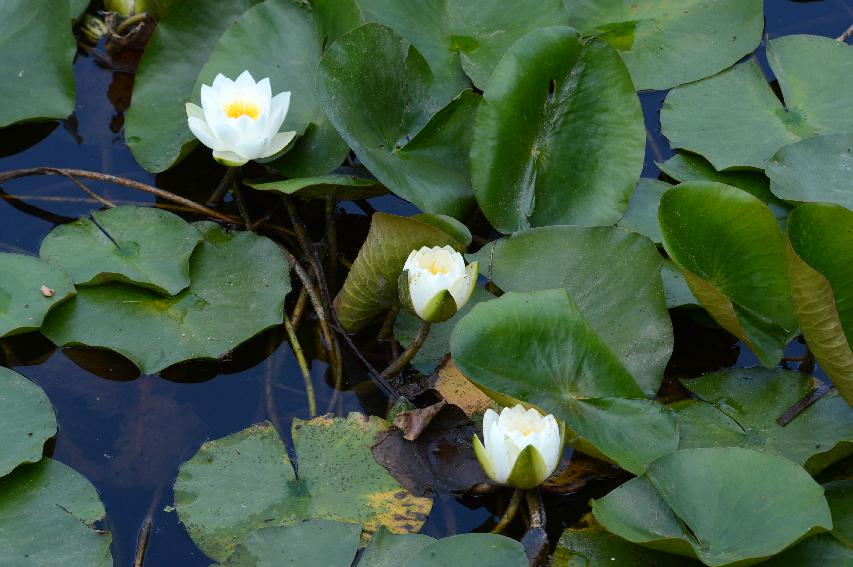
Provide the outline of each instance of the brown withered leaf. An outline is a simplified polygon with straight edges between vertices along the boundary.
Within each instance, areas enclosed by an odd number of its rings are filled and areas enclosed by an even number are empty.
[[[474,453],[472,442],[476,427],[460,408],[448,404],[441,408],[415,441],[406,441],[401,430],[395,428],[380,434],[373,448],[373,456],[403,486],[415,494],[421,496],[437,492],[465,493],[470,487],[488,481]]]
[[[456,366],[452,359],[447,355],[431,377],[430,387],[438,392],[447,402],[460,408],[466,415],[471,416],[484,413],[486,409],[490,408],[498,410],[500,409],[491,399],[474,385]]]
[[[445,400],[439,402],[423,408],[416,408],[411,410],[400,412],[394,419],[393,425],[403,431],[403,437],[408,441],[415,441],[436,415],[447,403]]]

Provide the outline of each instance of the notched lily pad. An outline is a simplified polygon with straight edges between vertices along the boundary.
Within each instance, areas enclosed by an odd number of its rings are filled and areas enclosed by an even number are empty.
[[[755,564],[780,552],[806,537],[832,528],[832,519],[822,488],[799,466],[785,458],[742,448],[703,448],[680,450],[664,456],[649,465],[646,474],[627,482],[601,499],[592,501],[593,513],[597,521],[615,535],[650,548],[695,558],[710,566]]]
[[[113,561],[110,551],[111,533],[95,529],[95,523],[105,519],[105,510],[94,487],[82,476],[62,463],[45,457],[37,463],[21,466],[12,473],[0,479],[0,557],[5,564],[17,567],[41,567],[47,565],[61,565],[65,567],[113,567]]]
[[[74,300],[65,303],[51,314],[42,331],[57,345],[83,345],[113,350],[127,357],[146,374],[155,373],[175,363],[200,358],[213,359],[218,358],[267,328],[281,323],[285,295],[290,291],[289,270],[281,251],[271,240],[248,232],[228,232],[210,221],[193,224],[203,239],[190,259],[190,287],[172,297],[164,297],[148,290],[124,284],[112,284],[81,288]]]
[[[783,428],[775,421],[778,417],[815,387],[812,377],[798,372],[776,369],[750,368],[724,371],[681,382],[699,399],[687,400],[670,405],[678,417],[680,436],[679,448],[741,446],[783,456],[805,467],[808,472],[814,475],[835,462],[853,453],[853,409],[835,392],[825,395]]]
[[[0,448],[0,478],[24,463],[33,463],[41,460],[44,442],[56,434],[57,428],[56,416],[49,400],[41,388],[23,376],[9,369],[0,367]]]
[[[39,329],[47,313],[57,305],[72,296],[75,292],[71,279],[61,269],[35,257],[14,253],[0,253],[0,325],[0,337],[19,334]]]
[[[314,177],[299,178],[259,183],[245,183],[256,190],[281,192],[288,195],[292,194],[302,198],[319,199],[334,195],[337,200],[351,200],[371,198],[387,193],[386,189],[375,180],[362,178],[355,175],[333,173]]]
[[[223,562],[252,531],[263,527],[289,525],[305,520],[325,519],[362,524],[368,534],[383,526],[398,534],[419,530],[431,508],[432,499],[416,497],[398,484],[372,457],[370,448],[379,432],[389,428],[388,424],[379,418],[351,414],[347,419],[326,416],[307,421],[294,419],[292,431],[299,472],[297,477],[281,439],[270,423],[262,423],[224,438],[206,443],[194,457],[181,466],[175,486],[175,505],[181,520],[198,546],[210,557]]]
[[[660,243],[662,239],[657,216],[660,199],[664,193],[672,188],[670,184],[653,179],[643,178],[639,182],[631,197],[627,210],[622,218],[618,221],[617,225],[625,229],[641,234],[656,243]]]
[[[111,282],[123,282],[147,288],[164,295],[175,295],[190,285],[189,270],[190,257],[201,237],[197,229],[173,213],[154,208],[128,206],[93,212],[91,218],[84,217],[72,223],[62,225],[50,231],[41,244],[39,256],[65,270],[76,285],[93,285]]]

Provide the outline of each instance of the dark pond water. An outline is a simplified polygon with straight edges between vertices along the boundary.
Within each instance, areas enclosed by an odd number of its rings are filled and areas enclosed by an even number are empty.
[[[139,529],[151,513],[153,525],[145,566],[208,566],[209,560],[197,549],[168,507],[173,501],[172,487],[178,468],[207,439],[221,437],[274,415],[287,442],[291,417],[308,417],[303,383],[292,353],[279,332],[269,332],[237,350],[227,362],[182,365],[159,376],[141,375],[122,357],[88,349],[59,350],[35,333],[0,342],[0,364],[14,368],[43,387],[57,411],[60,431],[51,449],[53,457],[81,472],[96,486],[107,509],[116,567],[132,565]],[[203,152],[194,154],[175,170],[155,178],[139,167],[122,141],[122,111],[128,104],[132,62],[115,61],[112,68],[103,65],[95,54],[81,52],[75,65],[78,94],[76,113],[65,122],[5,129],[0,135],[0,171],[44,165],[94,170],[155,184],[203,203],[222,172]],[[85,214],[99,206],[62,178],[44,177],[18,180],[2,187],[0,206],[0,250],[36,254],[41,240],[52,227]],[[853,23],[853,0],[794,1],[765,0],[768,37],[805,32],[835,37]],[[749,366],[758,362],[746,349],[740,349],[724,335],[691,324],[688,317],[674,313],[677,336],[672,372],[690,374],[730,365]],[[450,495],[438,495],[424,532],[435,537],[488,528],[494,519],[487,507],[470,502],[462,503]],[[354,364],[348,371],[349,388],[337,395],[330,410],[343,415],[350,411],[383,414],[386,402]],[[641,94],[649,136],[644,176],[657,177],[655,162],[672,154],[659,132],[658,111],[665,93]],[[342,242],[349,242],[354,254],[368,224],[364,211],[350,203],[341,203],[339,221]],[[591,493],[565,497],[550,516],[553,530],[581,514]],[[148,195],[113,186],[91,184],[92,188],[116,203],[150,205],[156,201]],[[320,410],[326,409],[335,392],[327,383],[327,364],[315,358],[311,367]],[[390,196],[371,201],[375,209],[404,214],[414,212],[411,206]],[[310,356],[314,339],[312,325],[304,324],[299,332]],[[265,201],[252,202],[259,213],[264,211]],[[757,55],[770,76],[762,51]]]

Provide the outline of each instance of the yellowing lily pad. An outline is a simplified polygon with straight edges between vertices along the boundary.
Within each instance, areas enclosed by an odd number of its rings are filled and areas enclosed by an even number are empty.
[[[298,475],[294,470],[281,439],[270,423],[262,423],[224,438],[206,443],[194,457],[181,466],[175,486],[175,504],[181,520],[198,546],[211,558],[222,561],[254,530],[263,527],[289,525],[305,520],[323,519],[362,524],[366,534],[370,534],[383,526],[396,533],[417,532],[432,507],[431,499],[417,497],[402,487],[372,458],[371,447],[377,434],[390,426],[380,418],[351,414],[348,418],[322,417],[307,421],[295,419],[291,431],[297,456]]]

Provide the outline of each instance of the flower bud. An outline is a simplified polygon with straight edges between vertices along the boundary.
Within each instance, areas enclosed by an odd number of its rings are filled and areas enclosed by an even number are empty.
[[[512,408],[504,408],[499,414],[490,409],[486,410],[483,420],[483,444],[476,435],[473,440],[476,455],[486,474],[494,481],[500,484],[506,484],[521,489],[529,489],[538,486],[548,478],[555,470],[562,454],[563,443],[561,429],[553,415],[542,416],[535,408],[526,410],[519,404]]]
[[[462,255],[450,246],[442,247],[423,247],[419,250],[412,251],[405,263],[399,282],[400,298],[403,304],[423,320],[432,323],[442,322],[450,318],[468,302],[475,287],[478,271],[478,263],[474,262],[466,267]]]

